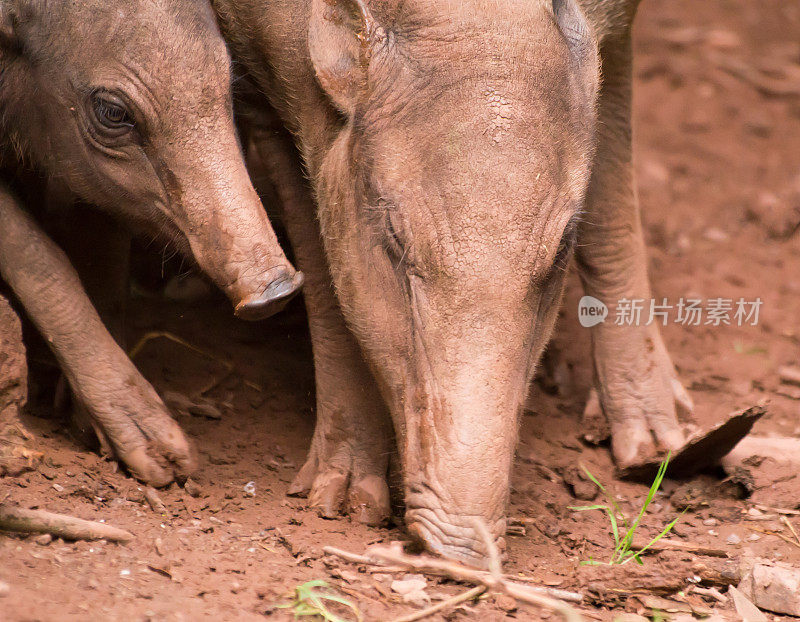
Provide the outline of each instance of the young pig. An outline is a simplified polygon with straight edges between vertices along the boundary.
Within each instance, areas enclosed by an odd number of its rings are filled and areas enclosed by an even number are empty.
[[[85,406],[100,437],[137,478],[158,486],[189,473],[194,465],[192,450],[163,403],[104,328],[64,254],[48,239],[27,212],[25,205],[39,194],[39,179],[54,181],[77,198],[128,221],[143,224],[190,254],[232,301],[240,318],[256,319],[268,316],[298,290],[304,278],[286,260],[247,174],[233,122],[229,57],[207,0],[85,0],[62,2],[46,0],[0,0],[0,272],[55,353],[76,397]]]

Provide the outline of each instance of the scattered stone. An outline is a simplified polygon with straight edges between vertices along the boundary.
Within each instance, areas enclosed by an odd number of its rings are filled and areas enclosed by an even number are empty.
[[[742,580],[739,585],[738,590],[758,607],[775,613],[796,616],[800,616],[800,568],[785,563],[757,560],[750,569],[744,572]]]
[[[512,597],[506,594],[498,594],[495,598],[494,602],[496,606],[504,612],[509,613],[517,610],[518,606],[517,601]]]
[[[741,543],[741,538],[736,534],[731,534],[726,538],[726,543],[730,545],[737,545]]]
[[[427,581],[424,576],[418,575],[405,575],[404,579],[394,580],[391,584],[391,590],[402,596],[403,601],[419,607],[430,605],[430,596],[424,591],[427,586]]]
[[[706,526],[712,527],[718,525],[718,523],[717,519],[713,518],[708,518],[704,520],[703,521],[703,525]]]
[[[200,486],[196,482],[189,477],[184,484],[184,489],[191,497],[196,498],[200,497],[202,494],[202,490]]]
[[[581,468],[576,466],[570,466],[564,470],[563,478],[565,483],[574,497],[581,500],[592,501],[597,497],[599,491],[597,486],[592,482]]]
[[[723,242],[729,239],[729,234],[722,230],[716,227],[711,227],[704,231],[703,236],[705,239],[714,242]]]
[[[733,586],[729,586],[729,593],[733,599],[736,610],[744,622],[768,622],[768,618],[743,594]]]
[[[43,546],[47,546],[52,542],[53,538],[51,534],[47,533],[39,536],[34,539],[37,545]]]
[[[256,485],[254,481],[250,481],[244,485],[243,490],[245,496],[250,497],[256,497]]]
[[[782,383],[794,385],[800,387],[800,368],[792,366],[782,366],[778,371],[779,377]]]

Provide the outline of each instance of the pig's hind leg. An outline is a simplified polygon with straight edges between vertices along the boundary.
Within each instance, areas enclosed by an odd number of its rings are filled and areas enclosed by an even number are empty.
[[[0,274],[10,286],[53,351],[77,398],[85,405],[98,432],[135,477],[158,487],[189,474],[194,467],[193,453],[184,435],[151,385],[145,380],[106,329],[83,289],[80,279],[64,254],[41,230],[4,185],[0,184]]]
[[[587,209],[579,234],[577,259],[586,293],[612,305],[623,299],[645,301],[640,325],[617,324],[614,310],[604,322],[592,328],[592,342],[595,382],[599,399],[590,399],[588,408],[600,408],[610,424],[613,453],[618,466],[624,468],[654,457],[658,450],[676,449],[684,443],[684,435],[677,420],[676,405],[691,410],[691,401],[678,379],[674,367],[655,323],[647,326],[649,302],[652,296],[647,273],[645,246],[633,175],[631,120],[632,56],[629,24],[623,33],[610,36],[601,45],[604,81],[600,96],[597,149],[587,199]]]
[[[391,443],[391,424],[383,402],[355,339],[346,325],[332,285],[311,192],[303,176],[299,158],[288,134],[271,128],[250,133],[263,170],[272,182],[282,210],[282,218],[295,251],[297,263],[306,276],[304,291],[312,343],[315,369],[317,422],[308,458],[289,489],[289,495],[308,496],[311,504],[323,516],[331,518],[344,511],[363,524],[379,524],[390,515],[390,497],[386,481]]]

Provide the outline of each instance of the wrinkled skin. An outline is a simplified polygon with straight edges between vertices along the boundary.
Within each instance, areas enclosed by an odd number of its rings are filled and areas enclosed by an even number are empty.
[[[564,270],[575,247],[587,292],[605,300],[614,296],[649,297],[642,239],[630,168],[630,29],[636,2],[584,2],[585,15],[573,1],[456,0],[433,3],[420,0],[304,0],[214,0],[225,36],[268,100],[262,104],[264,119],[275,112],[293,135],[311,180],[327,258],[344,318],[357,339],[391,415],[402,471],[408,529],[432,551],[482,566],[487,550],[475,521],[482,521],[496,540],[502,540],[519,411],[538,358],[551,333],[562,294]],[[327,309],[311,320],[318,380],[318,421],[310,456],[290,492],[306,493],[326,516],[343,507],[371,520],[388,513],[383,455],[391,448],[377,407],[341,400],[341,391],[367,391],[360,358],[344,347],[333,348],[312,328],[321,315],[336,326],[337,309]],[[621,465],[681,441],[672,392],[673,367],[655,330],[600,327],[592,334],[601,406],[613,426],[615,456]],[[295,156],[273,129],[257,138],[265,167],[283,171],[272,180],[280,190]],[[298,172],[282,197],[287,213],[305,213],[308,230],[315,208]],[[291,237],[302,247],[320,243],[299,224]],[[319,274],[319,259],[305,262],[297,254],[303,271]],[[600,65],[606,80],[600,90]]]
[[[118,4],[92,0],[61,2],[41,0],[0,0],[0,272],[54,351],[79,402],[85,407],[100,438],[140,479],[160,486],[191,472],[195,461],[187,441],[162,402],[104,329],[66,257],[25,213],[37,197],[60,196],[62,203],[77,198],[167,241],[191,256],[230,298],[240,318],[257,319],[276,311],[299,287],[303,279],[286,260],[248,176],[234,127],[230,83],[230,60],[209,4],[199,0],[127,0]],[[40,192],[42,179],[57,192]],[[55,200],[46,209],[58,210]]]

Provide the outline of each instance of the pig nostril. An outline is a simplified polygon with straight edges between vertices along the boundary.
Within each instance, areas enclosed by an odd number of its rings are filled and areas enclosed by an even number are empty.
[[[263,320],[282,310],[286,305],[300,290],[304,282],[304,274],[298,271],[291,275],[285,272],[270,283],[262,293],[245,299],[236,306],[235,313],[238,318],[250,321]]]

